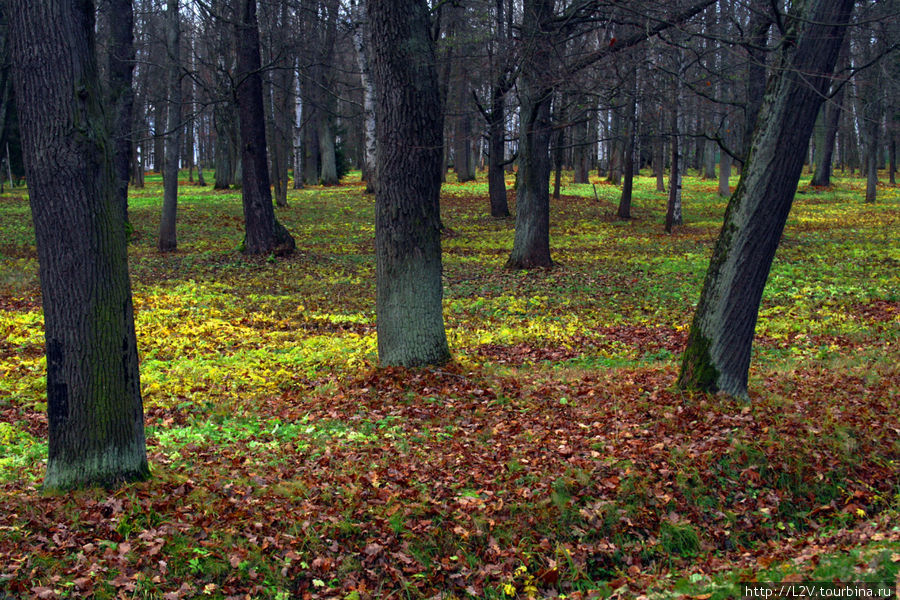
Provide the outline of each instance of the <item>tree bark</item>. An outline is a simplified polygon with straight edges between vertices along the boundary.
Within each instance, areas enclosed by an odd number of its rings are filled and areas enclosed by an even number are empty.
[[[816,168],[810,186],[827,187],[831,185],[831,180],[833,157],[840,119],[843,108],[844,86],[842,85],[833,98],[823,106],[824,113],[823,120],[824,131],[822,137],[821,148],[817,148],[818,158],[816,162]],[[846,37],[838,59],[840,65],[846,65],[848,59],[847,55],[849,51],[849,36]],[[839,84],[843,82],[835,82]]]
[[[379,363],[384,366],[412,366],[443,363],[450,359],[442,315],[441,249],[439,200],[443,147],[443,116],[427,7],[423,0],[368,0],[367,10],[372,40],[373,75],[376,93],[377,161],[376,197],[376,307]]]
[[[726,152],[722,151],[720,154],[719,169],[719,175],[718,194],[722,197],[727,197],[731,195],[730,185],[730,181],[732,162],[731,156]]]
[[[158,242],[158,249],[163,252],[169,252],[177,249],[177,235],[176,231],[179,157],[182,141],[181,104],[180,24],[178,0],[167,0],[166,23],[167,73],[168,81],[168,117],[166,129],[164,180],[164,195]]]
[[[363,90],[364,146],[364,175],[366,183],[366,193],[374,193],[375,189],[376,169],[376,134],[375,93],[371,70],[371,56],[368,49],[369,45],[368,23],[365,18],[366,12],[366,0],[351,0],[351,14],[353,21],[353,34],[352,38],[357,55],[357,62],[360,69],[360,77]]]
[[[133,109],[135,96],[132,85],[135,56],[133,29],[134,18],[132,0],[109,0],[110,20],[109,18],[110,40],[108,51],[109,105],[113,107],[113,136],[115,147],[115,169],[118,180],[117,196],[127,221],[127,197],[132,151],[132,139]]]
[[[242,198],[245,222],[244,253],[257,255],[274,253],[279,255],[290,254],[296,246],[294,240],[287,230],[275,219],[270,187],[265,130],[265,121],[260,70],[261,62],[256,6],[256,0],[236,0],[239,19],[237,30],[238,46],[236,100],[239,116],[242,158]]]
[[[553,266],[549,244],[549,184],[551,169],[550,151],[551,125],[550,112],[553,90],[549,84],[551,80],[552,42],[547,31],[542,30],[541,25],[553,17],[553,0],[525,0],[522,33],[530,51],[523,61],[518,84],[520,104],[519,174],[517,196],[515,233],[512,251],[507,263],[507,268],[522,269]]]
[[[624,182],[617,213],[619,219],[631,219],[632,196],[634,172],[634,161],[636,130],[638,125],[637,110],[637,103],[638,79],[636,71],[632,76],[632,92],[630,101],[628,118],[626,124],[627,128],[624,149]]]
[[[507,198],[504,169],[505,151],[505,95],[509,88],[505,85],[507,81],[503,80],[492,86],[492,93],[491,110],[488,116],[489,140],[488,182],[491,216],[495,218],[505,218],[510,216]]]
[[[772,21],[766,0],[751,0],[750,5],[751,15],[748,27],[749,33],[749,39],[746,47],[748,55],[748,63],[746,77],[746,98],[745,115],[743,133],[743,146],[742,157],[745,162],[749,153],[752,135],[754,131],[766,89],[766,52],[765,48]]]
[[[112,484],[148,478],[138,366],[125,232],[108,124],[104,116],[94,45],[94,8],[91,2],[68,0],[9,0],[15,86],[38,253],[44,313],[47,362],[47,397],[49,432],[49,456],[44,489],[60,489]]]
[[[725,392],[736,397],[747,397],[748,372],[755,325],[763,289],[790,210],[803,165],[804,154],[796,149],[806,147],[819,109],[827,89],[853,6],[853,0],[810,0],[794,3],[782,44],[775,76],[771,82],[762,106],[748,157],[737,189],[729,202],[722,230],[716,244],[691,328],[678,382],[681,388]]]

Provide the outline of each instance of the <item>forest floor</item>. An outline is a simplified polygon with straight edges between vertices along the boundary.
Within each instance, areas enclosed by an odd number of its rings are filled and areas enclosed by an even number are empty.
[[[158,176],[130,195],[130,216],[135,229],[130,251],[151,480],[114,489],[42,495],[47,435],[42,320],[36,256],[27,200],[15,191],[0,198],[0,598],[373,598],[740,598],[742,581],[898,581],[900,554],[900,188],[884,185],[876,205],[863,204],[864,181],[846,178],[827,191],[800,189],[762,302],[750,376],[750,403],[677,391],[674,386],[681,351],[726,201],[715,194],[715,183],[688,177],[684,192],[685,227],[663,234],[664,198],[649,177],[637,178],[634,220],[616,221],[617,187],[566,184],[552,207],[553,270],[504,270],[515,221],[489,219],[486,183],[445,184],[442,198],[446,326],[454,361],[442,368],[376,369],[373,201],[355,177],[341,186],[290,191],[289,207],[276,212],[297,240],[298,251],[288,258],[241,256],[242,214],[239,194],[182,184],[179,206],[179,252],[163,255],[154,248],[162,194]]]

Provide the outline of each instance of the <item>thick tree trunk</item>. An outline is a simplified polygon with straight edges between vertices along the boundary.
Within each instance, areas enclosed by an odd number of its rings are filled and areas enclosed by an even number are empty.
[[[443,323],[439,200],[443,147],[443,116],[427,7],[423,0],[368,0],[367,12],[372,40],[373,75],[376,93],[377,127],[376,232],[377,330],[379,363],[384,366],[411,366],[445,363],[450,357]]]
[[[245,223],[244,253],[256,255],[274,253],[281,255],[288,254],[294,250],[295,242],[286,229],[276,221],[272,202],[268,168],[264,111],[260,70],[261,62],[258,26],[256,12],[256,0],[237,0],[237,14],[240,19],[237,29],[238,41],[237,80],[236,99],[239,117],[242,155],[242,195]]]
[[[132,0],[109,0],[109,12],[110,41],[108,50],[109,106],[113,107],[113,136],[115,147],[115,169],[118,180],[117,196],[127,221],[127,195],[132,152],[132,139],[133,109],[135,96],[132,85],[135,55],[133,32],[133,13]]]
[[[530,53],[523,61],[518,84],[520,103],[519,165],[514,242],[507,268],[522,269],[552,266],[549,242],[549,182],[551,170],[550,150],[551,130],[550,112],[553,90],[547,83],[551,81],[552,45],[548,32],[541,30],[541,23],[546,23],[553,15],[553,0],[524,0],[523,36],[530,41]]]
[[[804,155],[795,149],[806,147],[820,106],[827,90],[853,5],[853,0],[809,0],[792,5],[799,14],[789,15],[776,76],[771,82],[766,94],[748,157],[737,189],[729,202],[722,231],[717,241],[691,328],[678,382],[681,388],[725,392],[737,397],[746,397],[751,349],[760,301],[767,277],[790,210],[803,165]]]
[[[164,195],[158,242],[158,248],[162,253],[177,250],[177,235],[176,231],[179,155],[182,143],[180,57],[180,24],[178,0],[167,0],[166,21],[167,74],[168,78],[168,118],[166,132],[164,179]]]
[[[127,261],[125,227],[107,122],[104,116],[94,48],[94,8],[91,2],[55,0],[10,0],[10,27],[15,85],[38,253],[44,313],[47,362],[47,397],[49,432],[49,458],[44,484],[48,490],[110,484],[148,478],[133,310]]]

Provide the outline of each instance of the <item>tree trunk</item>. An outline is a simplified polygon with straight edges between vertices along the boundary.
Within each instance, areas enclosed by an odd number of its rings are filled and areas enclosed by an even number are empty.
[[[10,0],[10,28],[15,86],[38,253],[45,323],[49,454],[44,489],[63,489],[96,485],[107,486],[148,477],[132,300],[128,271],[125,227],[107,122],[104,117],[94,46],[94,8],[91,2],[55,0]]]
[[[234,108],[229,98],[214,109],[214,126],[216,133],[214,153],[215,166],[214,189],[219,190],[229,189],[235,182],[234,178],[236,169],[235,119],[236,119]]]
[[[865,199],[865,203],[875,203],[877,195],[878,171],[880,161],[881,139],[880,141],[881,115],[880,90],[877,90],[875,98],[869,100],[866,107],[866,116],[867,132],[866,149],[867,181]]]
[[[681,140],[682,110],[680,103],[682,96],[682,84],[684,71],[679,56],[679,75],[677,76],[675,96],[676,100],[672,109],[671,164],[670,184],[664,230],[668,233],[672,232],[674,226],[679,226],[683,224],[682,211],[682,172],[686,169],[683,150],[683,141]]]
[[[132,150],[132,139],[133,109],[135,96],[132,85],[135,55],[133,32],[133,13],[132,0],[109,0],[109,12],[110,41],[108,50],[109,106],[113,107],[114,116],[112,129],[115,148],[114,168],[118,179],[117,195],[124,214],[127,221],[127,196]]]
[[[491,111],[488,116],[489,140],[489,149],[488,180],[491,214],[493,218],[505,218],[510,215],[507,198],[504,171],[505,149],[505,95],[509,88],[502,84],[492,86],[492,96]]]
[[[892,185],[896,185],[897,158],[897,150],[896,133],[892,133],[889,145],[889,183]]]
[[[634,159],[636,131],[638,125],[637,112],[637,72],[633,76],[632,93],[626,125],[627,129],[624,150],[624,181],[617,214],[620,219],[631,219],[632,194],[634,173]]]
[[[366,0],[351,0],[351,14],[353,21],[353,34],[352,38],[357,55],[357,62],[360,69],[360,77],[363,90],[364,138],[364,173],[366,184],[366,193],[374,193],[376,173],[375,165],[376,157],[376,128],[375,105],[375,92],[371,72],[371,57],[368,49],[369,45],[368,24],[365,19],[366,11]]]
[[[746,98],[745,115],[743,133],[743,149],[742,153],[743,161],[747,160],[752,136],[766,89],[766,46],[768,35],[772,22],[766,0],[751,0],[750,5],[749,39],[747,47],[748,59],[748,64],[746,76]]]
[[[167,0],[166,21],[166,38],[168,82],[168,117],[166,132],[164,180],[164,195],[158,242],[158,249],[163,252],[175,251],[177,247],[177,237],[176,230],[179,156],[182,140],[181,110],[180,45],[179,0]]]
[[[726,152],[722,151],[720,154],[719,169],[719,177],[718,194],[722,197],[729,197],[731,193],[730,186],[730,181],[732,162],[731,156]]]
[[[827,90],[853,5],[853,0],[809,0],[793,4],[795,12],[788,16],[788,27],[781,48],[778,67],[765,97],[752,143],[738,187],[729,202],[722,231],[717,241],[691,328],[678,382],[681,388],[725,392],[736,397],[746,397],[751,350],[760,301],[769,271],[791,207],[805,156],[796,149],[806,147],[820,106]]]
[[[443,363],[450,359],[442,315],[441,249],[439,200],[443,147],[443,116],[427,7],[423,0],[368,0],[367,12],[372,40],[373,77],[376,91],[377,130],[376,229],[377,334],[379,362],[384,366],[412,366]]]
[[[279,255],[290,254],[295,248],[294,240],[285,228],[276,221],[272,202],[268,166],[265,130],[265,121],[260,70],[261,62],[256,6],[256,0],[237,0],[237,8],[235,12],[240,18],[237,29],[238,45],[236,100],[238,107],[242,155],[242,195],[245,223],[244,253],[257,255],[274,253]]]
[[[523,37],[531,41],[529,55],[523,60],[518,84],[520,103],[519,165],[515,233],[512,252],[507,262],[507,268],[522,269],[552,266],[549,242],[549,183],[551,168],[550,151],[551,126],[550,111],[553,89],[549,86],[552,57],[552,46],[548,32],[542,30],[540,26],[553,16],[553,0],[524,0]]]
[[[810,186],[829,187],[831,183],[833,157],[843,104],[845,86],[841,85],[835,96],[830,101],[826,102],[823,108],[823,130],[821,148],[817,148],[818,158],[815,171]],[[838,71],[843,66],[847,66],[849,47],[849,36],[846,36],[838,58]],[[839,85],[844,82],[835,82],[832,86]]]

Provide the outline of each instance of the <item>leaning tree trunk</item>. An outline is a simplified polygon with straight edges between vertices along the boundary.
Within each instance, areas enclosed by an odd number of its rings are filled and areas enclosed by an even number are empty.
[[[519,166],[514,244],[506,267],[516,269],[552,266],[549,242],[549,183],[551,170],[550,149],[551,128],[550,109],[553,91],[547,82],[551,81],[552,45],[548,32],[542,30],[541,24],[548,22],[553,12],[553,0],[524,0],[523,36],[530,41],[530,54],[523,62],[518,83],[520,102]]]
[[[175,251],[177,247],[177,237],[176,230],[179,156],[182,140],[181,110],[180,45],[179,0],[168,0],[166,14],[166,39],[168,79],[168,114],[165,149],[164,184],[164,196],[158,243],[158,249],[163,252]]]
[[[248,254],[288,254],[294,250],[295,242],[287,230],[275,219],[270,187],[265,130],[265,120],[260,70],[261,60],[256,5],[256,0],[237,0],[238,6],[235,12],[240,18],[237,29],[238,43],[237,78],[236,99],[240,124],[242,179],[242,196],[245,224],[244,252]]]
[[[367,7],[372,44],[372,70],[376,93],[377,163],[376,196],[376,305],[379,364],[409,366],[444,363],[450,358],[442,315],[442,298],[439,196],[441,184],[443,144],[443,121],[433,42],[430,33],[428,10],[424,0],[368,0]]]
[[[796,10],[790,16],[775,77],[771,82],[765,97],[749,154],[737,189],[729,202],[722,230],[716,244],[691,328],[678,382],[681,388],[725,392],[737,397],[746,397],[750,356],[758,310],[766,280],[790,210],[803,165],[804,153],[795,150],[806,147],[820,106],[827,90],[853,5],[853,0],[810,0],[793,4]]]
[[[108,50],[108,71],[110,96],[109,104],[114,110],[113,133],[115,148],[114,166],[118,180],[117,196],[127,221],[127,195],[132,153],[132,139],[133,109],[135,96],[132,85],[135,55],[133,32],[133,11],[132,0],[109,0],[109,12],[110,42]]]
[[[44,483],[47,490],[113,484],[149,477],[146,453],[131,291],[127,264],[125,224],[118,195],[108,125],[104,117],[94,46],[94,8],[91,2],[67,0],[12,0],[8,1],[15,87],[39,262],[45,323],[49,457]]]

